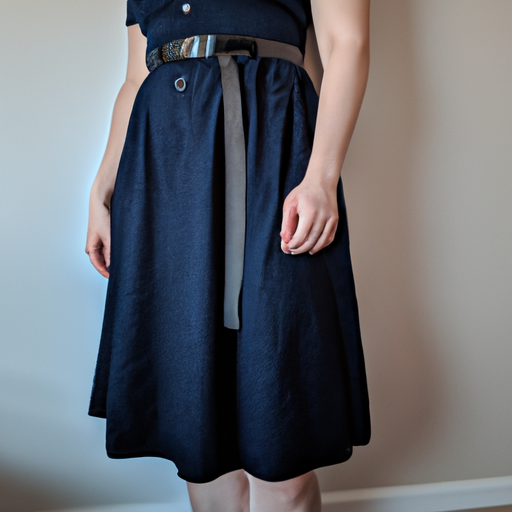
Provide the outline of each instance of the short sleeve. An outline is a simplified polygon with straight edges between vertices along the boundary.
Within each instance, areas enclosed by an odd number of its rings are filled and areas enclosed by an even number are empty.
[[[136,24],[137,22],[134,9],[130,0],[128,0],[127,3],[127,9],[126,26],[128,26]]]

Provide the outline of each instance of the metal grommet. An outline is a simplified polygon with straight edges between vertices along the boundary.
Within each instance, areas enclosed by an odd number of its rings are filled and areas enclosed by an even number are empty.
[[[182,6],[182,10],[184,14],[188,14],[191,10],[191,5],[188,3],[184,3]]]
[[[179,92],[183,92],[186,88],[187,85],[185,80],[183,77],[179,77],[181,78],[176,79],[175,84],[174,82],[175,87]]]

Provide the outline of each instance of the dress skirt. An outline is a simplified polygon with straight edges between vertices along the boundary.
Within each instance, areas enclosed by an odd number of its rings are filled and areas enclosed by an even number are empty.
[[[303,180],[311,151],[318,97],[305,70],[283,59],[238,56],[247,156],[246,233],[243,280],[239,304],[240,330],[227,329],[223,324],[224,262],[224,130],[222,86],[218,58],[192,59],[164,64],[149,75],[139,90],[133,110],[111,202],[111,263],[102,333],[89,414],[107,419],[107,454],[113,458],[156,456],[174,461],[180,478],[202,484],[241,467],[256,477],[269,481],[285,480],[322,466],[343,462],[351,456],[353,446],[367,444],[370,437],[369,403],[349,247],[346,213],[341,181],[338,186],[339,224],[334,242],[316,254],[286,255],[280,248],[281,211],[287,194]],[[186,89],[180,92],[174,85],[177,78],[185,79]]]

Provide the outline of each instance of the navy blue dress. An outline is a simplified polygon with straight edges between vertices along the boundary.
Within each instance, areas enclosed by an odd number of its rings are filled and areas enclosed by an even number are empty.
[[[156,456],[174,461],[181,479],[202,484],[240,467],[266,481],[286,480],[316,468],[347,461],[354,445],[367,445],[370,437],[369,403],[350,255],[346,215],[341,182],[338,187],[339,225],[333,243],[314,255],[284,255],[279,244],[284,197],[303,180],[311,151],[318,97],[305,70],[291,62],[275,58],[238,56],[247,156],[247,205],[244,271],[240,301],[240,329],[227,329],[223,324],[224,236],[224,139],[222,86],[217,57],[177,61],[162,65],[147,77],[136,97],[111,202],[111,262],[102,332],[89,414],[107,419],[107,454],[113,458]],[[174,0],[128,0],[128,24],[138,23],[148,39],[148,51],[171,40],[198,34],[239,34],[287,42],[304,50],[306,29],[311,20],[310,0],[190,0],[188,13]],[[181,76],[186,80],[187,88],[179,92],[173,83]]]

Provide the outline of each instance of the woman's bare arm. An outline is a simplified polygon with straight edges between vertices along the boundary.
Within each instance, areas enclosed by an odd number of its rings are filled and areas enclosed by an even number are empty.
[[[89,255],[91,262],[101,275],[109,277],[107,268],[110,264],[110,200],[113,190],[119,163],[125,139],[129,119],[137,91],[148,73],[145,62],[146,39],[141,32],[138,25],[128,26],[128,62],[126,78],[119,92],[114,106],[110,132],[105,153],[91,190],[89,205],[89,220],[85,250]]]
[[[336,188],[344,160],[357,119],[367,83],[369,63],[369,20],[370,0],[312,0],[313,17],[320,55],[324,71],[321,88],[313,148],[306,176],[299,186],[290,192],[283,205],[282,248],[284,252],[296,254],[309,251],[312,255],[333,241],[338,221]]]

